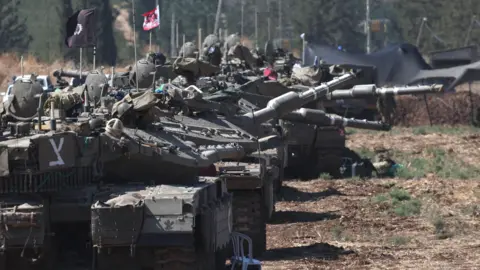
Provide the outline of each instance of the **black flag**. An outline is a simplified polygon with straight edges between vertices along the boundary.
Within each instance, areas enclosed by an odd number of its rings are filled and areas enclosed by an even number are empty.
[[[95,8],[91,9],[87,9],[78,11],[71,16],[68,20],[66,26],[67,30],[67,34],[65,40],[65,44],[70,48],[82,48],[95,46],[96,42],[96,37],[95,33],[96,25],[96,17]]]

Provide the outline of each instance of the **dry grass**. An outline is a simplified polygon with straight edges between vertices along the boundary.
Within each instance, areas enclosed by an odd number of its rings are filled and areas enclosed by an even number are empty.
[[[0,55],[0,83],[1,91],[5,91],[8,84],[11,80],[11,77],[21,74],[20,57],[13,53],[6,53]],[[28,55],[24,57],[24,73],[27,74],[33,73],[40,74],[50,74],[56,69],[64,67],[73,67],[73,62],[65,63],[60,61],[56,61],[50,65],[43,63],[39,62],[35,57]]]
[[[0,54],[0,92],[6,91],[8,85],[11,81],[12,76],[17,76],[21,74],[21,61],[19,56],[14,53],[7,53],[3,54]],[[47,74],[52,75],[53,71],[60,68],[69,69],[74,69],[77,67],[73,61],[64,62],[66,61],[56,61],[51,64],[48,64],[40,62],[34,56],[28,55],[24,57],[23,65],[24,67],[24,74],[28,74],[35,73],[38,75],[45,75]],[[91,64],[87,64],[83,66],[83,70],[89,70],[93,67]],[[123,67],[116,67],[116,71],[124,71],[127,70]],[[109,66],[103,66],[107,74],[111,67]],[[56,79],[52,76],[52,83],[56,84]],[[98,65],[97,68],[101,68]]]

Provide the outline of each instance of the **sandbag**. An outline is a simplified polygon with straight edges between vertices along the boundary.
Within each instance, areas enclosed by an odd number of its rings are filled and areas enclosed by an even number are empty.
[[[292,79],[297,80],[301,82],[301,84],[308,86],[312,86],[317,85],[320,81],[321,83],[322,75],[322,71],[313,67],[302,67],[294,66],[292,70]]]
[[[55,92],[47,99],[44,105],[44,111],[46,115],[49,115],[51,107],[51,103],[53,102],[56,109],[62,109],[66,111],[70,109],[79,104],[83,103],[82,97],[77,93],[73,92]]]

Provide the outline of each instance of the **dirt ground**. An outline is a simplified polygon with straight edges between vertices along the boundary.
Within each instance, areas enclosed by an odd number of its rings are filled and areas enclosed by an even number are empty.
[[[310,181],[291,180],[284,183],[283,194],[276,206],[277,212],[275,218],[268,226],[268,251],[262,259],[264,269],[403,269],[480,269],[480,175],[474,170],[480,167],[480,141],[478,130],[469,128],[426,128],[421,132],[405,128],[386,133],[358,132],[350,135],[348,145],[363,152],[386,146],[393,150],[408,153],[401,162],[409,168],[408,159],[429,158],[428,149],[445,149],[450,158],[463,160],[466,166],[474,166],[473,174],[460,174],[460,179],[455,179],[456,174],[449,174],[443,178],[432,171],[411,179],[395,178],[362,180],[358,179],[342,180],[319,179]]]

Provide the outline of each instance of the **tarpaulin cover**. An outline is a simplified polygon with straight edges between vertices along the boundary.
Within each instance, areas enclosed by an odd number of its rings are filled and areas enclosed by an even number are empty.
[[[480,61],[471,64],[442,69],[432,69],[423,58],[416,47],[410,44],[401,44],[388,47],[370,54],[358,54],[341,51],[333,47],[325,45],[309,45],[306,52],[306,60],[308,64],[313,63],[315,56],[317,56],[328,64],[339,65],[350,67],[374,67],[376,71],[375,74],[375,82],[377,86],[394,85],[405,85],[432,82],[433,80],[438,81],[444,79],[448,79],[453,81],[447,85],[445,90],[452,90],[456,85],[474,80],[476,78],[480,78]]]

